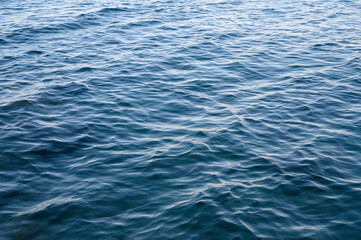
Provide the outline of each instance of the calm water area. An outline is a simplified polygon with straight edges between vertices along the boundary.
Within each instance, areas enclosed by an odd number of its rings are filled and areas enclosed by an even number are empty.
[[[361,0],[92,0],[0,0],[0,240],[229,240],[278,239],[361,240]]]

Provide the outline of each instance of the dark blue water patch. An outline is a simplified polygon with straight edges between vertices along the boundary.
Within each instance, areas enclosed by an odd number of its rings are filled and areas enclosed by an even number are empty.
[[[43,51],[37,50],[31,50],[27,52],[27,54],[32,55],[40,55],[44,53]]]
[[[96,12],[101,13],[110,13],[125,12],[130,12],[131,10],[130,8],[126,7],[118,8],[120,7],[116,8],[118,7],[107,7],[109,8],[104,8]]]
[[[85,72],[88,72],[93,70],[93,68],[89,67],[83,67],[79,69],[76,71],[81,73]]]
[[[6,45],[8,42],[6,40],[2,39],[0,39],[0,45]]]
[[[86,21],[82,20],[83,21],[71,21],[63,23],[57,24],[50,24],[40,27],[26,27],[18,29],[4,35],[5,41],[9,42],[18,43],[36,42],[37,38],[46,37],[50,34],[60,34],[64,32],[71,31],[83,30],[90,26],[96,26],[99,24],[90,20]]]

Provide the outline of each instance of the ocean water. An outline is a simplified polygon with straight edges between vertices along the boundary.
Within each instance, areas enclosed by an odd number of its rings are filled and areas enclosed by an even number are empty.
[[[181,240],[242,239],[361,239],[361,2],[357,0],[135,0],[54,0],[0,0],[0,240],[89,240],[94,239],[119,240],[177,239]]]

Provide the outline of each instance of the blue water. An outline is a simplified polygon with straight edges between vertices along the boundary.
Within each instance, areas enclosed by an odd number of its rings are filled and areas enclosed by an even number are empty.
[[[224,239],[361,239],[361,2],[357,0],[146,0],[101,1],[79,0],[0,0],[0,239],[15,240],[167,239],[193,240]]]

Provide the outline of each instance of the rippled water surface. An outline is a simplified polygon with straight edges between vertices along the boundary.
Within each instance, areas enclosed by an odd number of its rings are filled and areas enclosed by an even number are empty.
[[[0,239],[74,240],[97,239],[183,239],[361,239],[361,2],[357,0],[157,0],[92,1],[86,0],[0,0]]]

